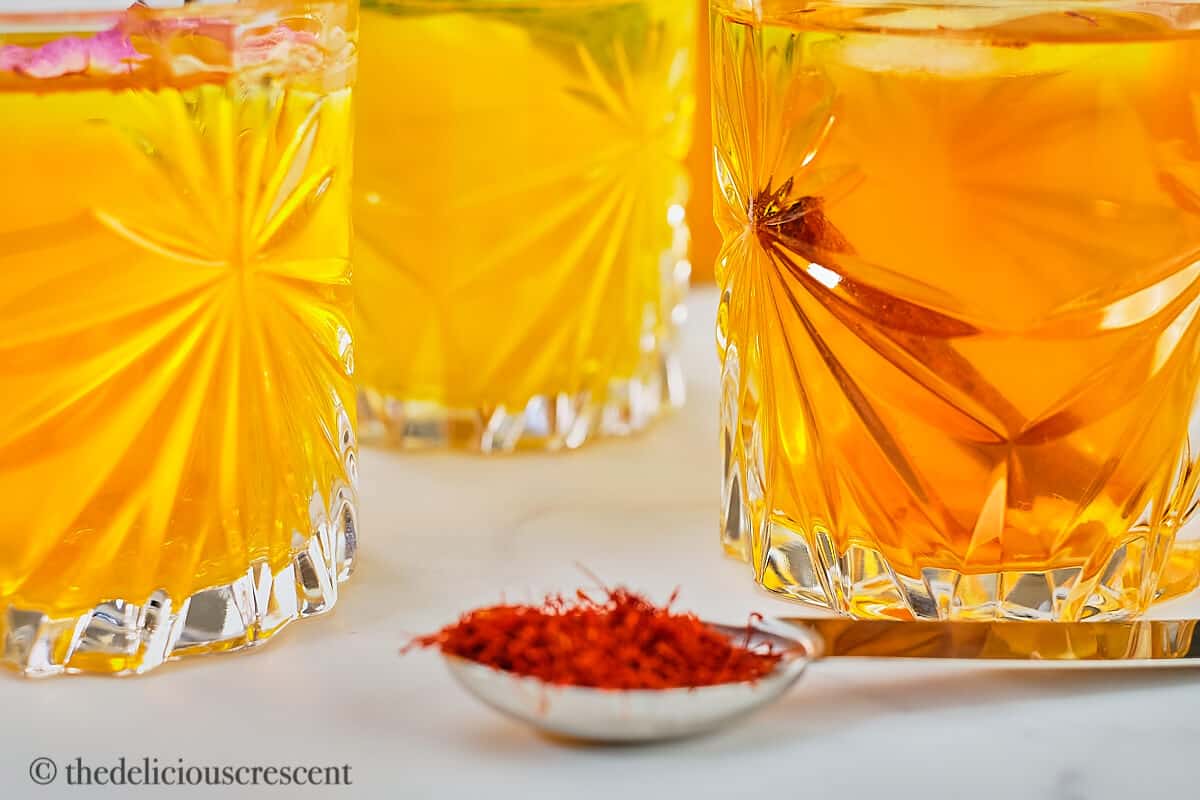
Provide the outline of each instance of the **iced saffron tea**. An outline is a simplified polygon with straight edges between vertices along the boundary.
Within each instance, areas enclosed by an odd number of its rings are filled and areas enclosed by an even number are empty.
[[[359,383],[363,387],[364,437],[403,446],[450,446],[487,451],[578,446],[595,433],[620,434],[643,427],[663,409],[682,400],[673,339],[687,277],[686,177],[681,161],[687,152],[693,103],[692,68],[696,13],[691,0],[582,0],[567,2],[472,0],[369,0],[363,3],[354,211]]]
[[[348,5],[340,2],[245,2],[186,11],[0,19],[0,385],[0,660],[33,675],[70,671],[141,672],[177,655],[235,648],[264,638],[289,620],[329,608],[353,557],[355,491],[349,247],[349,79],[353,53]]]
[[[1200,352],[1200,37],[1192,5],[985,4],[969,8],[817,2],[718,4],[712,19],[718,221],[723,233],[719,343],[724,365],[725,543],[752,562],[764,586],[851,614],[938,618],[1111,618],[1138,614],[1162,594],[1190,589],[1200,574],[1186,524],[1200,481],[1194,445]]]

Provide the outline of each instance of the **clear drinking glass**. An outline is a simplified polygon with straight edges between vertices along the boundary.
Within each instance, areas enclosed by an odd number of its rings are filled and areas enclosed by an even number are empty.
[[[176,657],[257,645],[289,621],[330,609],[353,562],[355,546],[355,442],[349,253],[350,87],[354,67],[355,5],[345,0],[249,0],[154,11],[0,14],[0,388],[0,661],[32,676],[78,671],[136,674]]]
[[[1156,600],[1192,589],[1200,575],[1200,549],[1190,520],[1200,482],[1195,451],[1200,350],[1200,5],[1188,3],[1029,2],[896,3],[715,0],[712,17],[717,216],[725,240],[718,267],[725,455],[724,539],[727,550],[751,561],[763,586],[853,615],[910,618],[1104,619],[1136,616]]]
[[[363,441],[458,447],[488,452],[527,448],[577,447],[591,436],[640,430],[664,408],[681,402],[683,387],[673,347],[688,275],[685,158],[694,103],[692,75],[696,9],[689,0],[370,0],[363,3],[354,222]]]

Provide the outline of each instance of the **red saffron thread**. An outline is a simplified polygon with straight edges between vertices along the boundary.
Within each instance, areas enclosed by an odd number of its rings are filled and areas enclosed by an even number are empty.
[[[750,648],[749,625],[744,643],[735,642],[690,613],[672,611],[678,590],[665,606],[656,606],[645,597],[622,587],[603,589],[605,597],[597,600],[581,589],[571,598],[550,594],[541,605],[497,605],[468,612],[456,622],[435,633],[415,638],[402,652],[417,648],[432,648],[488,666],[554,684],[620,690],[690,688],[763,679],[774,669],[783,654],[768,648]]]

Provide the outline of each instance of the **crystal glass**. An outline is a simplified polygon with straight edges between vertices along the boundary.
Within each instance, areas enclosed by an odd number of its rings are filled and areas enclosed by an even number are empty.
[[[623,434],[642,428],[666,408],[681,402],[683,387],[673,348],[688,274],[685,169],[694,101],[692,74],[696,10],[692,0],[368,0],[363,3],[354,222],[363,441],[454,447],[489,452],[528,448],[575,448],[595,434]]]
[[[724,242],[719,261],[719,347],[723,362],[724,540],[727,550],[750,561],[761,584],[776,592],[860,617],[1100,619],[1136,616],[1157,599],[1190,590],[1200,576],[1200,548],[1190,521],[1200,483],[1195,447],[1200,344],[1200,4],[1087,2],[873,3],[824,0],[717,0],[711,15],[717,212]]]
[[[139,673],[182,655],[229,650],[261,643],[291,620],[329,610],[353,563],[355,544],[355,447],[349,251],[350,87],[354,63],[355,4],[342,0],[252,0],[171,10],[0,15],[0,346],[0,661],[32,676],[68,672]]]

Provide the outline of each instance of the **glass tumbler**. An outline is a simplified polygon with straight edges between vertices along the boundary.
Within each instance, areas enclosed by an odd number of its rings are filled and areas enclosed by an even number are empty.
[[[685,169],[694,101],[692,77],[696,8],[689,0],[369,0],[363,4],[354,204],[357,319],[363,440],[404,447],[441,446],[488,452],[577,447],[593,435],[619,435],[643,428],[663,410],[682,401],[683,386],[673,344],[688,276]]]
[[[140,673],[179,656],[241,648],[264,641],[289,621],[330,609],[355,557],[355,442],[349,253],[350,85],[355,63],[355,5],[344,0],[247,0],[158,11],[139,7],[122,12],[0,14],[0,347],[0,661],[30,676],[71,672]]]
[[[1196,449],[1200,337],[1200,5],[1191,3],[1001,2],[925,4],[782,0],[715,0],[711,17],[717,216],[724,242],[719,261],[719,347],[723,362],[724,544],[750,562],[764,587],[855,616],[944,619],[1117,619],[1142,614],[1152,602],[1192,589],[1200,576],[1200,549],[1191,520],[1200,483]]]

